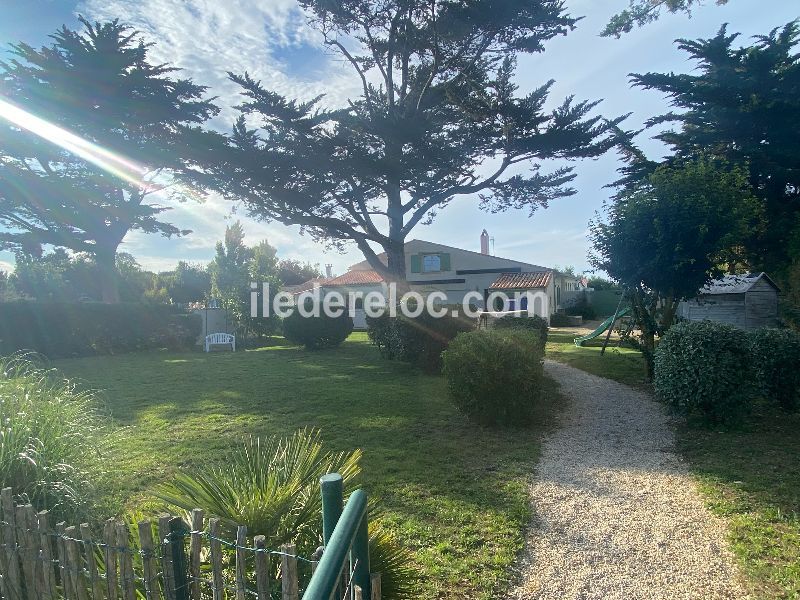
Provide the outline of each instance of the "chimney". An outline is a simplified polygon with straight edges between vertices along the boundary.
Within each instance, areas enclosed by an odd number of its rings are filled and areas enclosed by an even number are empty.
[[[326,277],[330,279],[331,278],[333,277],[332,268],[332,264],[327,264],[325,265],[326,273]]]
[[[480,240],[480,249],[481,254],[488,255],[489,253],[489,235],[485,228],[481,233]]]

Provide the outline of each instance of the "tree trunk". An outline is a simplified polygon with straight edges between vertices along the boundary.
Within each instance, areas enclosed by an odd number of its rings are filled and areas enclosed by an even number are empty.
[[[98,270],[102,301],[109,304],[116,304],[120,302],[119,291],[119,278],[115,263],[116,253],[116,248],[98,248],[95,254],[95,260]]]

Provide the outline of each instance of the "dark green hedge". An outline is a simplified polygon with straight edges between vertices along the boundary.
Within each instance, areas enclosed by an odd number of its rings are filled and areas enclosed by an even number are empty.
[[[104,354],[114,354],[140,350],[165,348],[175,350],[193,347],[201,331],[201,318],[170,305],[82,303],[45,303],[20,301],[0,304],[0,355],[8,355],[21,350],[34,351],[51,358],[71,357]]]
[[[353,320],[346,312],[336,317],[326,316],[322,310],[319,316],[302,316],[299,311],[294,311],[291,315],[283,320],[283,335],[290,342],[297,345],[301,345],[311,350],[315,350],[340,346],[344,342],[353,330]]]
[[[726,424],[738,422],[748,412],[754,393],[752,360],[747,332],[729,325],[707,321],[680,323],[670,328],[657,347],[654,358],[654,387],[657,396],[681,414],[699,417],[708,424]]]
[[[506,329],[518,329],[536,331],[540,345],[543,355],[547,341],[549,328],[547,319],[536,315],[530,316],[507,315],[497,320],[494,325],[495,329],[503,330]]]
[[[751,351],[756,381],[762,394],[767,398],[776,402],[783,410],[796,411],[800,406],[800,334],[792,330],[764,328],[749,333]]]
[[[475,330],[475,321],[464,318],[455,318],[451,316],[434,317],[425,312],[418,316],[411,318],[401,314],[396,317],[391,317],[386,314],[379,317],[367,317],[368,333],[371,340],[379,349],[384,357],[412,363],[428,373],[437,373],[441,371],[441,355],[458,333]]]
[[[537,332],[529,330],[509,329],[505,330],[480,330],[458,335],[443,354],[443,370],[451,397],[459,410],[478,422],[487,425],[524,425],[530,423],[541,394],[543,376],[542,349]]]

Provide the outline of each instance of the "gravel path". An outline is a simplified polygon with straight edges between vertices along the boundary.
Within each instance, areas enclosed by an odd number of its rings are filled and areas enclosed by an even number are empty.
[[[546,440],[531,493],[536,518],[528,541],[528,555],[523,570],[524,582],[510,597],[516,599],[701,599],[748,598],[736,581],[739,576],[724,542],[724,524],[706,510],[684,465],[676,455],[668,415],[649,396],[628,387],[549,360],[544,367],[572,403],[563,418],[561,427]]]

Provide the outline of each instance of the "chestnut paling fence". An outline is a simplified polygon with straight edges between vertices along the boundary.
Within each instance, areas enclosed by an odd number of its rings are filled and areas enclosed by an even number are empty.
[[[367,529],[366,494],[361,490],[353,491],[344,507],[341,475],[331,474],[322,478],[324,546],[311,557],[298,556],[295,544],[287,544],[278,549],[267,549],[264,535],[249,537],[245,526],[236,527],[235,539],[225,539],[223,531],[229,531],[218,518],[207,519],[201,509],[191,511],[188,524],[182,517],[166,515],[132,524],[110,519],[97,528],[85,523],[69,526],[64,523],[52,523],[48,511],[36,511],[31,504],[15,504],[13,489],[7,487],[0,492],[2,515],[0,522],[0,593],[4,600],[259,600],[380,600],[380,574],[370,574]],[[304,593],[300,588],[301,572],[312,574]]]

